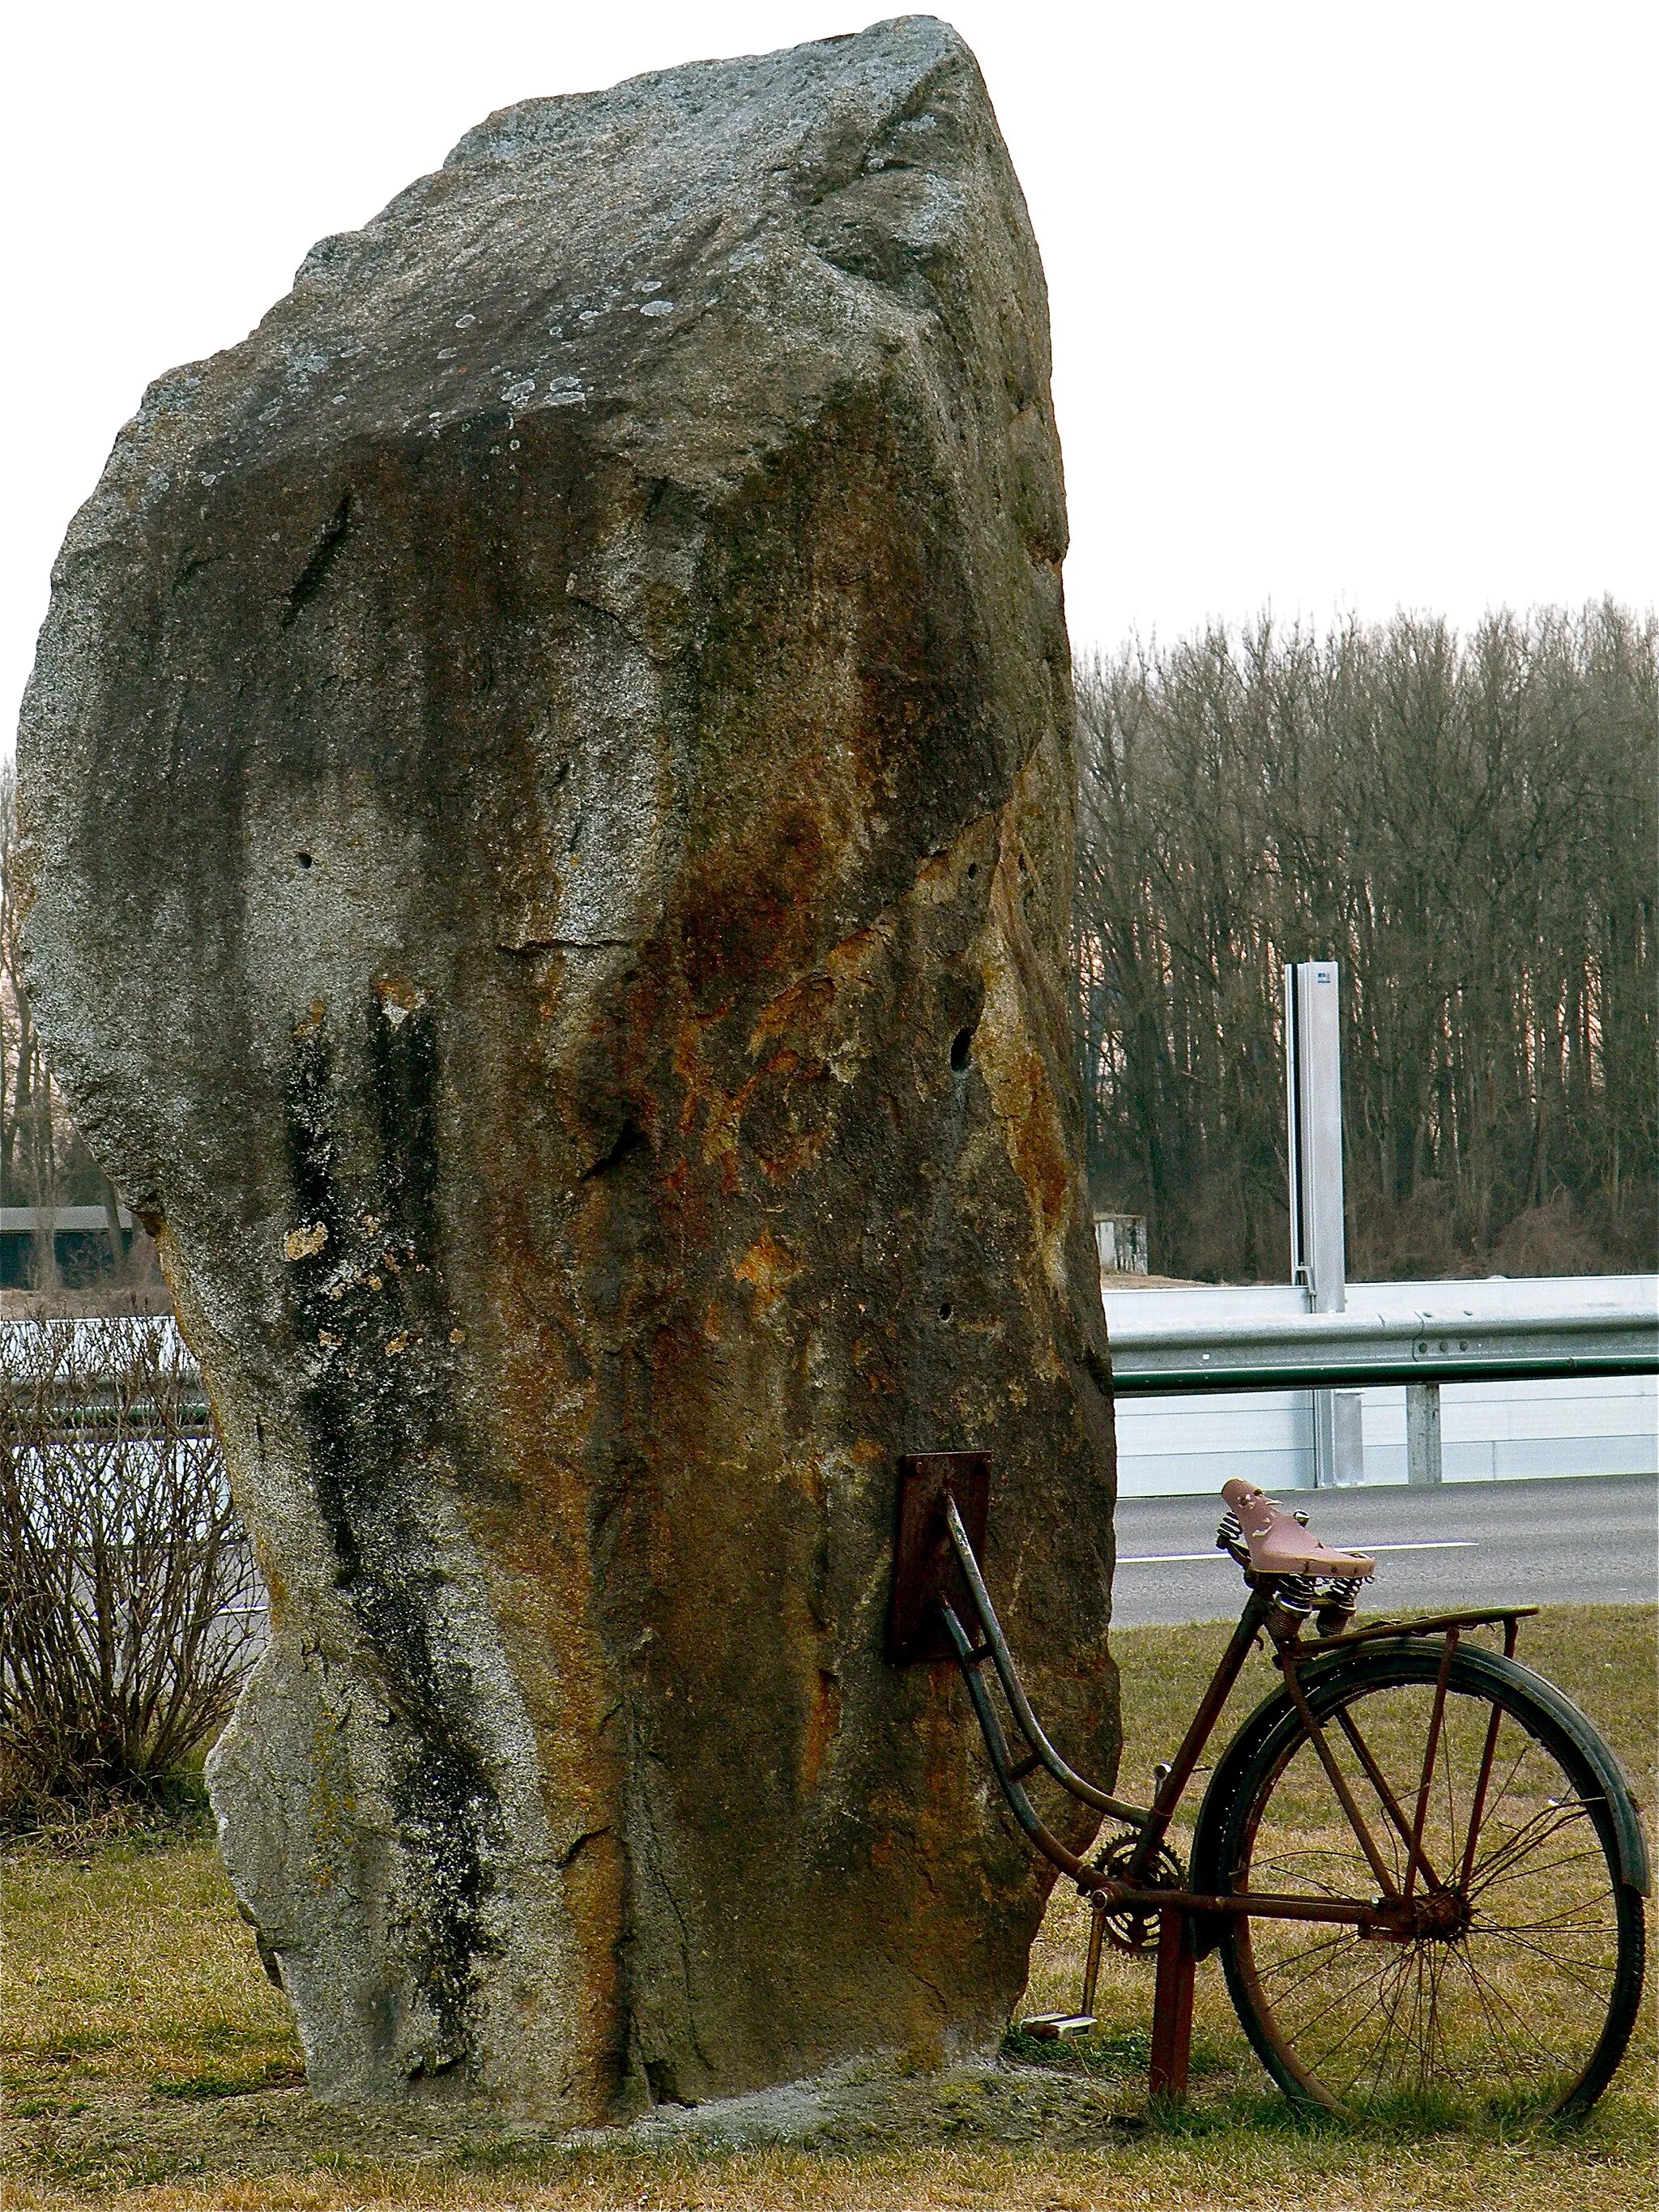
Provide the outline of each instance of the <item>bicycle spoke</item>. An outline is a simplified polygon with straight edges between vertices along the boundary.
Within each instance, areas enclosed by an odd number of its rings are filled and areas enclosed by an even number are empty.
[[[1256,1876],[1284,1877],[1275,1887],[1305,1889],[1332,1899],[1352,1899],[1366,1884],[1357,1884],[1353,1878],[1339,1881],[1328,1879],[1310,1869],[1299,1855],[1283,1854],[1266,1862],[1256,1870]],[[1317,1856],[1327,1858],[1333,1855],[1328,1852]]]
[[[1426,1986],[1426,2014],[1419,2053],[1418,2094],[1426,2096],[1436,2063],[1435,2045],[1437,2037],[1440,2047],[1439,2068],[1442,2072],[1451,2069],[1451,2056],[1440,2007],[1440,1986],[1446,1963],[1445,1951],[1443,1946],[1429,1954],[1425,1960]]]
[[[1299,2033],[1318,2025],[1352,2001],[1357,1992],[1377,1978],[1377,1966],[1369,1947],[1351,1937],[1343,1950],[1317,1964],[1312,1973],[1301,1972],[1279,2000],[1297,2023]],[[1263,1923],[1253,1923],[1253,1935],[1259,1937],[1267,1931]]]
[[[1423,1955],[1424,2009],[1418,2052],[1418,2095],[1427,2097],[1432,2076],[1458,2071],[1454,2063],[1441,2004],[1441,1984],[1446,1965],[1445,1947],[1437,1945]]]
[[[1506,1875],[1516,1863],[1535,1849],[1547,1844],[1551,1837],[1563,1831],[1577,1815],[1553,1807],[1542,1808],[1520,1826],[1513,1829],[1483,1858],[1478,1861],[1468,1887],[1469,1894],[1476,1893],[1492,1881]]]
[[[1553,1929],[1563,1935],[1601,1935],[1609,1938],[1616,1932],[1616,1916],[1612,1910],[1599,1911],[1590,1903],[1579,1903],[1534,1920],[1509,1921],[1494,1919],[1483,1911],[1474,1924],[1482,1933],[1521,1935]]]
[[[1309,1962],[1319,1957],[1322,1953],[1332,1953],[1355,1942],[1351,1931],[1345,1929],[1327,1938],[1323,1942],[1308,1946],[1298,1951],[1277,1958],[1267,1971],[1273,1976],[1304,1972]]]
[[[1494,1980],[1480,1973],[1467,1951],[1460,1948],[1455,1952],[1481,1996],[1496,2029],[1499,2025],[1489,2007],[1493,2000],[1508,2014],[1520,2029],[1522,2039],[1517,2044],[1510,2030],[1500,2029],[1506,2049],[1510,2051],[1512,2066],[1522,2074],[1533,2076],[1542,2071],[1547,2061],[1536,2049],[1537,2038],[1541,2023],[1521,2013]]]
[[[1601,1854],[1599,1841],[1583,1850],[1535,1867],[1528,1861],[1520,1871],[1501,1870],[1489,1881],[1473,1887],[1467,1893],[1472,1897],[1484,1893],[1490,1887],[1502,1888],[1520,1881],[1534,1883],[1567,1867],[1589,1862],[1594,1863],[1601,1861]]]
[[[1297,2033],[1304,2038],[1328,2023],[1333,2027],[1349,2016],[1349,2008],[1377,1978],[1369,1961],[1357,1957],[1349,1964],[1354,1968],[1341,1987],[1329,1993],[1326,2002],[1310,2014],[1290,2016],[1295,2020]],[[1355,2033],[1366,2014],[1362,2013],[1358,2021],[1351,2020],[1341,2041]]]
[[[1517,2068],[1524,2076],[1532,2071],[1532,2063],[1525,2050],[1516,2045],[1510,2033],[1492,2008],[1485,1983],[1475,1972],[1471,1961],[1461,1951],[1457,1954],[1460,1962],[1469,1975],[1478,2003],[1494,2040],[1501,2049],[1509,2053],[1511,2071]]]
[[[1529,1942],[1522,1936],[1511,1935],[1511,1941],[1528,1952],[1546,1961],[1562,1979],[1571,1981],[1598,1996],[1605,1995],[1605,1987],[1588,1978],[1587,1975],[1595,1973],[1601,1961],[1565,1961],[1559,1953]],[[1585,1969],[1585,1973],[1574,1973],[1568,1969],[1575,1964]]]
[[[1472,1896],[1482,1891],[1522,1854],[1547,1843],[1551,1837],[1563,1832],[1584,1809],[1580,1803],[1570,1807],[1553,1806],[1544,1807],[1486,1859],[1478,1863],[1467,1893]],[[1584,1852],[1574,1856],[1586,1856],[1594,1846],[1586,1844]],[[1528,1879],[1535,1871],[1528,1867]],[[1571,1859],[1559,1863],[1571,1863]]]
[[[1380,2088],[1385,2064],[1395,2039],[1401,2004],[1413,1978],[1414,1958],[1409,1954],[1401,1954],[1391,1997],[1380,1989],[1376,2005],[1385,2007],[1382,2035],[1370,2069],[1373,2088]],[[1363,2069],[1357,2069],[1349,2075],[1350,2084],[1359,2081]],[[1340,2043],[1326,2054],[1326,2063],[1342,2048]]]
[[[1616,1913],[1611,1892],[1604,1889],[1595,1898],[1581,1898],[1534,1918],[1510,1920],[1496,1918],[1491,1911],[1483,1908],[1474,1923],[1489,1933],[1540,1931],[1555,1927],[1565,1933],[1602,1931],[1610,1934],[1616,1924]],[[1528,1901],[1523,1896],[1510,1900],[1511,1909],[1524,1907]]]
[[[1421,2012],[1422,1959],[1414,1949],[1403,1954],[1407,1964],[1401,1979],[1401,2002],[1395,2007],[1392,2026],[1397,2032],[1397,2051],[1394,2034],[1379,2056],[1379,2062],[1372,2075],[1373,2091],[1380,2092],[1398,2079],[1401,2060],[1417,2046],[1414,2025]],[[1389,2060],[1386,2075],[1381,2061]]]
[[[1316,2011],[1296,2021],[1296,2033],[1305,2037],[1332,2014],[1338,2012],[1370,1980],[1373,1971],[1367,1961],[1344,1987],[1333,1994],[1326,1992],[1327,2001]]]
[[[1394,2024],[1408,1975],[1409,1960],[1404,1957],[1399,1961],[1395,1988],[1392,1999],[1380,1988],[1371,2002],[1336,2042],[1325,2047],[1320,2062],[1326,2067],[1354,2039],[1375,2013],[1386,2007],[1382,2048],[1385,2051],[1392,2036]],[[1357,2070],[1348,2077],[1352,2080],[1358,2078]],[[1308,2032],[1305,2028],[1298,2032],[1304,2037]]]
[[[1531,1739],[1523,1736],[1514,1759],[1495,1797],[1490,1797],[1490,1810],[1493,1812],[1504,1802],[1523,1765],[1535,1747]],[[1510,1717],[1500,1714],[1500,1721]]]
[[[1540,2071],[1544,2062],[1535,2045],[1535,2027],[1522,2014],[1493,1980],[1480,1973],[1467,1951],[1459,1951],[1458,1957],[1474,1987],[1494,2034],[1507,2054],[1510,2069],[1530,2076]],[[1495,2008],[1499,2006],[1516,2027],[1509,2025]],[[1515,2027],[1522,2030],[1522,2040],[1516,2040]]]

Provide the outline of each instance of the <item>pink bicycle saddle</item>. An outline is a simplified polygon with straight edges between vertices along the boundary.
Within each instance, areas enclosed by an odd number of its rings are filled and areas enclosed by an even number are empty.
[[[1222,1496],[1237,1516],[1248,1543],[1252,1571],[1264,1575],[1309,1575],[1332,1579],[1364,1579],[1374,1574],[1376,1561],[1367,1555],[1330,1549],[1283,1508],[1255,1486],[1238,1477],[1223,1485]]]

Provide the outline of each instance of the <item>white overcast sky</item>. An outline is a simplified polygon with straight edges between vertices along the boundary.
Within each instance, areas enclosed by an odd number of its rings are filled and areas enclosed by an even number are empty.
[[[976,51],[1025,190],[1048,271],[1073,534],[1066,593],[1075,647],[1184,631],[1208,617],[1439,609],[1466,626],[1492,604],[1659,599],[1659,195],[1655,161],[1659,8],[1655,0],[964,0],[946,12]],[[557,0],[283,0],[24,2],[8,32],[3,148],[9,221],[0,685],[10,730],[61,535],[151,376],[239,339],[280,294],[314,238],[362,223],[492,108],[684,61],[782,46],[876,21],[867,0],[617,0],[575,8]]]

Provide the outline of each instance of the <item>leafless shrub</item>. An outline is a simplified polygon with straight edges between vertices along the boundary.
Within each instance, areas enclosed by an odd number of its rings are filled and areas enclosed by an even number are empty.
[[[1603,1246],[1569,1192],[1559,1190],[1544,1204],[1513,1219],[1493,1247],[1493,1259],[1500,1273],[1517,1277],[1583,1275],[1604,1271]]]
[[[262,1634],[263,1590],[233,1506],[199,1376],[170,1323],[151,1316],[0,1327],[0,1812],[15,1823],[52,1802],[84,1811],[156,1792],[225,1723]]]

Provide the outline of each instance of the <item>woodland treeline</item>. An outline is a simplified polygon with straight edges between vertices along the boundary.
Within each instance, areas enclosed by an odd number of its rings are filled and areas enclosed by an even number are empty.
[[[1659,623],[1607,602],[1577,613],[1494,614],[1467,638],[1432,617],[1315,633],[1262,620],[1243,633],[1216,628],[1165,647],[1133,646],[1079,670],[1081,808],[1075,934],[1091,1185],[1099,1210],[1146,1214],[1152,1271],[1206,1280],[1284,1279],[1288,1273],[1281,972],[1285,959],[1336,958],[1341,967],[1349,1278],[1588,1272],[1659,1266],[1655,933]]]

